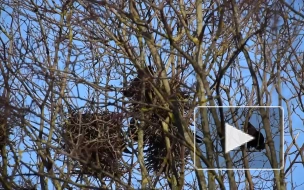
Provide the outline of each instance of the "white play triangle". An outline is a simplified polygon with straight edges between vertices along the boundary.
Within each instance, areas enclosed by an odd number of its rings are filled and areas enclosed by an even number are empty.
[[[226,123],[225,126],[225,153],[227,153],[232,150],[254,139],[254,137],[243,132],[244,131],[239,130],[232,126]]]

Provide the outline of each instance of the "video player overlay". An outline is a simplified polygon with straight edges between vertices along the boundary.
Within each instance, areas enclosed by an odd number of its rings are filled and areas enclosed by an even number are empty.
[[[250,169],[259,169],[270,170],[282,168],[283,158],[283,137],[284,133],[283,126],[283,109],[279,107],[202,107],[197,107],[195,111],[195,134],[203,139],[202,142],[194,140],[196,144],[196,151],[200,151],[200,154],[205,156],[213,166],[208,168],[201,158],[201,168],[195,162],[195,167],[198,169]],[[267,140],[266,129],[268,130],[270,135],[273,140],[273,147],[275,151],[275,158],[278,164],[278,168],[272,168],[271,159],[270,144]],[[226,159],[232,160],[232,167],[227,167]],[[266,123],[265,127],[262,118],[261,109],[264,110],[265,117],[264,122]],[[220,109],[222,109],[224,122],[221,122]]]

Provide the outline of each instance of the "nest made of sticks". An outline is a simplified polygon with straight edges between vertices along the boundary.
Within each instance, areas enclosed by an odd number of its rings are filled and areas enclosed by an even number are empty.
[[[153,81],[153,71],[151,71],[151,67],[147,67],[143,69],[144,72],[139,73],[137,77],[130,82],[127,89],[123,91],[124,96],[133,101],[146,103],[145,104],[131,103],[129,107],[130,112],[136,115],[140,115],[137,113],[144,109],[145,110],[144,115],[145,120],[143,128],[144,132],[144,138],[145,144],[147,148],[145,151],[145,161],[147,169],[151,172],[153,171],[158,172],[162,168],[162,164],[167,155],[167,150],[165,140],[165,135],[162,128],[162,122],[169,116],[169,112],[165,110],[157,108],[156,110],[153,106],[147,106],[147,104],[160,105],[160,101],[155,95],[153,91],[153,86],[150,82]],[[171,143],[171,153],[176,165],[179,166],[183,158],[181,158],[181,143],[174,137],[178,137],[177,127],[174,125],[174,121],[170,120],[169,125],[169,133],[171,133],[169,138]],[[180,84],[177,80],[172,79],[169,81],[173,93],[175,93],[176,97],[183,99],[189,98],[186,92],[181,89]],[[134,141],[136,141],[137,137],[135,133],[138,126],[140,122],[136,122],[139,118],[135,119],[135,117],[131,118],[130,127],[131,135]],[[186,102],[179,101],[179,107],[181,112],[187,112],[189,108]],[[156,82],[155,86],[157,86],[159,91],[163,90],[161,86]],[[142,89],[140,89],[144,87],[144,98],[143,100]],[[189,154],[188,150],[185,156]]]
[[[7,145],[9,142],[9,135],[12,134],[12,127],[8,122],[8,118],[4,112],[4,110],[2,106],[0,104],[0,148]],[[1,148],[0,150],[1,152]]]
[[[5,146],[7,144],[8,138],[7,139],[8,135],[6,134],[8,134],[8,130],[6,122],[6,119],[4,117],[4,113],[3,115],[0,111],[0,147]]]
[[[181,156],[181,144],[179,141],[177,127],[173,126],[169,128],[169,130],[170,136],[166,135],[164,132],[159,129],[160,133],[158,133],[154,135],[150,135],[150,138],[148,138],[147,149],[143,151],[146,153],[145,158],[145,163],[148,170],[148,171],[153,172],[158,172],[161,170],[166,173],[170,170],[170,166],[168,160],[164,162],[165,159],[169,157],[166,145],[165,136],[167,136],[170,140],[170,149],[169,154],[170,152],[172,161],[177,168],[181,167],[182,161],[185,158]],[[190,151],[186,151],[186,155],[188,155]]]
[[[122,133],[122,114],[106,111],[102,111],[93,113],[88,111],[81,113],[80,111],[76,111],[72,113],[63,127],[63,134],[65,145],[65,149],[70,153],[82,160],[88,163],[93,164],[98,167],[102,169],[106,172],[117,175],[121,175],[122,171],[122,166],[120,160],[122,157],[122,151],[124,147],[124,137]],[[83,169],[87,171],[87,166],[84,165]]]

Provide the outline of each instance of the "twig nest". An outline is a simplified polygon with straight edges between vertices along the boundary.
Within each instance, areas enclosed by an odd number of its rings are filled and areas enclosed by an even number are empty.
[[[122,122],[123,118],[121,113],[116,113],[105,111],[97,113],[92,113],[88,112],[84,113],[76,112],[72,113],[67,122],[64,126],[64,133],[65,149],[71,154],[88,163],[101,167],[105,171],[111,173],[120,173],[121,171],[120,163],[119,162],[122,156],[122,151],[124,143],[124,137],[122,133]]]
[[[129,82],[129,84],[126,89],[122,91],[124,96],[128,98],[131,102],[129,106],[130,113],[134,116],[130,122],[130,136],[134,141],[138,141],[137,134],[137,130],[136,130],[142,121],[136,123],[135,120],[139,120],[138,116],[142,113],[144,114],[144,126],[141,127],[144,131],[145,153],[145,164],[150,172],[154,171],[158,172],[161,168],[165,173],[168,168],[168,163],[163,164],[168,152],[166,147],[165,136],[162,126],[162,121],[165,121],[169,114],[167,110],[159,108],[155,108],[156,105],[162,106],[161,99],[154,92],[153,86],[150,82],[154,80],[148,80],[153,72],[148,66],[142,70],[145,72],[138,72],[138,76]],[[179,99],[178,102],[179,109],[183,114],[189,112],[189,102],[185,99],[189,99],[189,96],[187,92],[181,88],[182,84],[177,77],[169,80],[172,94],[165,98],[169,101],[176,101],[176,97]],[[178,137],[178,131],[174,119],[171,118],[168,124],[169,128],[169,132],[172,136],[169,137],[171,145],[170,149],[171,149],[170,153],[173,159],[176,167],[180,167],[182,158],[181,155],[181,144],[177,139],[172,137],[173,136]],[[165,91],[160,81],[156,79],[153,83],[159,92]],[[189,155],[189,151],[185,151],[185,156]],[[172,107],[171,109],[177,109]]]

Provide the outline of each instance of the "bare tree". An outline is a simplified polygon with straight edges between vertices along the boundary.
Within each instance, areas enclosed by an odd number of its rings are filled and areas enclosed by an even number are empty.
[[[303,6],[295,2],[237,0],[227,1],[163,1],[133,0],[106,1],[102,0],[36,1],[1,1],[0,86],[0,187],[6,189],[47,189],[51,187],[57,189],[274,189],[294,189],[302,187],[294,175],[303,169],[304,159],[303,126],[303,53],[302,46],[303,16],[301,12]],[[240,121],[245,123],[243,129],[247,130],[247,123],[256,116],[256,129],[264,133],[266,147],[260,152],[252,151],[243,146],[233,154],[225,154],[225,123],[230,122],[241,130]],[[198,168],[212,169],[217,168],[253,168],[258,155],[264,156],[263,164],[274,170],[210,170],[202,172]],[[285,112],[260,107],[252,109],[233,107],[227,108],[197,109],[196,106],[282,106]],[[283,131],[274,132],[274,128],[284,130],[285,137]],[[196,135],[192,135],[195,124]]]

